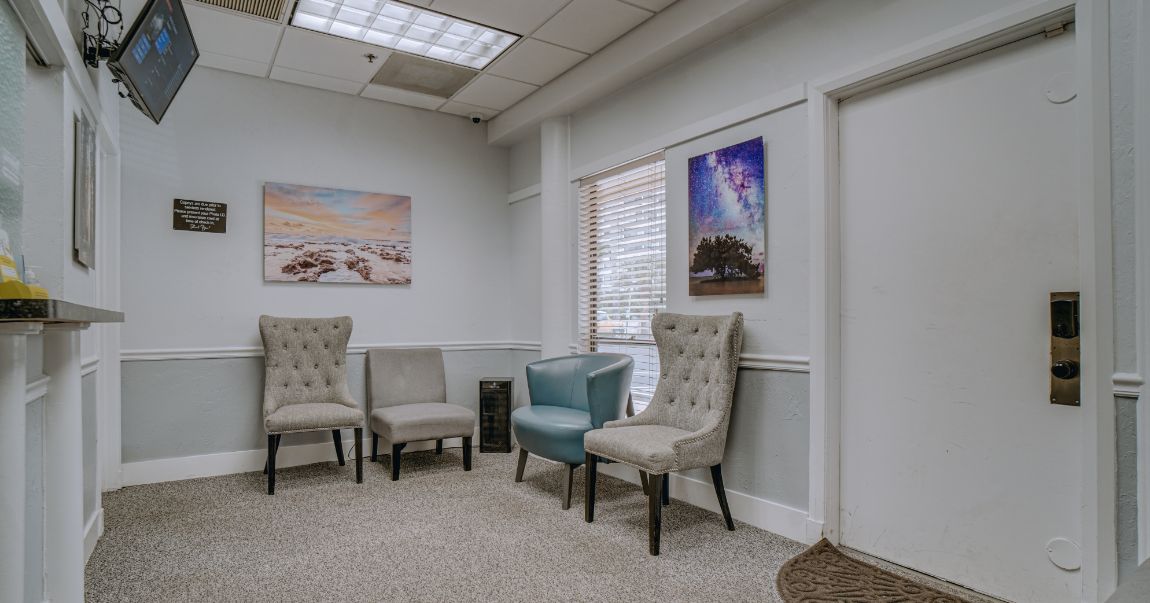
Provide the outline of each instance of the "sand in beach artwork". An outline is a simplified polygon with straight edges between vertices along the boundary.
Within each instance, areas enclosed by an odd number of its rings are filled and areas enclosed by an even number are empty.
[[[267,182],[264,187],[264,281],[381,284],[411,284],[411,198],[406,196]]]
[[[688,287],[690,296],[765,293],[765,240],[766,212],[765,151],[763,138],[759,137],[688,159],[689,242],[691,250]]]

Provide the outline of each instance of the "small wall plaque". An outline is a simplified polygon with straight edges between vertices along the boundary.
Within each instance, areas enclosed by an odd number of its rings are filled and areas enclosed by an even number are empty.
[[[227,204],[223,203],[178,199],[174,199],[173,212],[173,229],[189,231],[217,233],[226,233],[227,213]]]

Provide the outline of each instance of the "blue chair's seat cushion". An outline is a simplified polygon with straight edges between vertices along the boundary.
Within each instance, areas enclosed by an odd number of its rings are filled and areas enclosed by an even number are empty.
[[[688,431],[668,426],[654,425],[639,425],[635,426],[604,428],[591,431],[585,435],[584,442],[586,452],[635,466],[650,473],[659,474],[678,469],[676,455],[673,445],[675,441],[691,435]]]
[[[584,462],[583,435],[593,429],[590,412],[564,407],[537,404],[516,409],[511,416],[511,423],[519,445],[534,454],[551,460],[572,464],[580,464]]]

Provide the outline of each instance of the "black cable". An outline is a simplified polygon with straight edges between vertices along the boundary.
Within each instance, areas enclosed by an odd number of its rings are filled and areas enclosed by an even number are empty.
[[[86,7],[82,15],[84,46],[84,57],[85,63],[94,68],[98,67],[100,61],[108,59],[117,46],[120,31],[117,31],[115,37],[111,36],[113,26],[122,31],[123,14],[118,5],[114,4],[114,0],[85,0]],[[90,32],[93,28],[93,20],[95,32]]]

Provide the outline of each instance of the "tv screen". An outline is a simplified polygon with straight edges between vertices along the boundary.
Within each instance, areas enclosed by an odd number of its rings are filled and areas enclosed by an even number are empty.
[[[157,124],[161,121],[177,92],[199,56],[198,50],[180,0],[149,0],[112,56],[109,65],[113,72],[124,84],[133,103]]]

